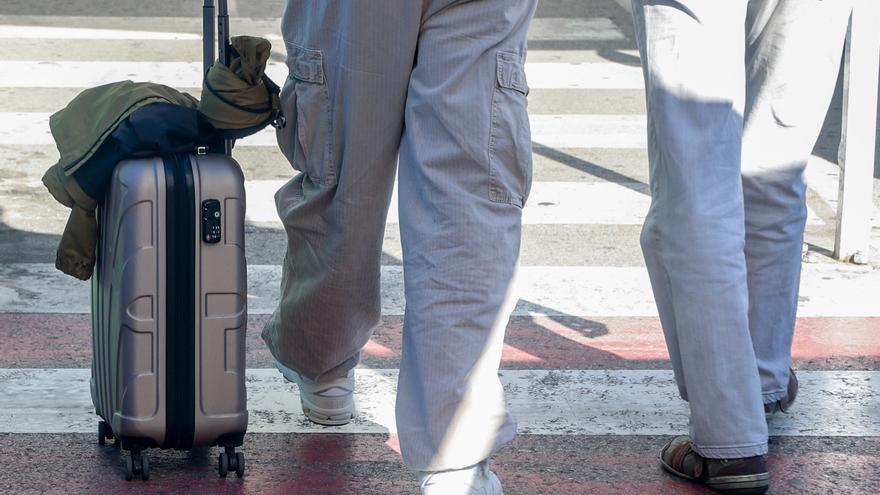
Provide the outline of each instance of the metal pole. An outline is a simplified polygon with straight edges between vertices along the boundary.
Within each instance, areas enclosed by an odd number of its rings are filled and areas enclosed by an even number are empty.
[[[214,27],[215,9],[213,0],[204,0],[203,13],[203,71],[206,75],[212,65],[214,60],[214,47],[215,31]]]
[[[218,56],[219,60],[225,65],[229,65],[228,53],[228,49],[230,41],[229,24],[228,9],[227,0],[218,0],[217,30]],[[224,151],[226,156],[231,156],[232,150],[232,140],[224,140]]]
[[[844,66],[844,75],[842,133],[839,155],[840,175],[837,218],[838,222],[835,243],[834,256],[838,259],[860,264],[867,263],[870,250],[871,219],[873,210],[872,190],[877,109],[878,79],[880,75],[880,6],[876,0],[857,0],[854,5],[847,36]]]
[[[218,0],[218,14],[217,18],[218,34],[218,49],[219,59],[225,64],[229,64],[227,49],[230,40],[229,25],[228,9],[226,0]]]

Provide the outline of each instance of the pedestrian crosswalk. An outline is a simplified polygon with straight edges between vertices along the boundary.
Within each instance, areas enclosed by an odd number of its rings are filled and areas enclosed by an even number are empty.
[[[632,435],[674,435],[686,430],[688,422],[687,405],[680,401],[671,370],[504,370],[501,374],[509,404],[518,421],[518,432],[529,435],[617,435],[623,432]],[[92,433],[95,421],[89,390],[90,371],[86,369],[0,369],[0,430],[15,433]],[[808,371],[798,374],[804,393],[799,399],[818,405],[807,411],[801,410],[771,424],[771,434],[791,436],[880,436],[880,424],[873,420],[872,397],[880,387],[880,371]],[[328,431],[326,427],[313,424],[303,417],[298,398],[292,394],[278,392],[289,387],[275,369],[249,369],[248,378],[249,433],[316,433]],[[397,371],[386,369],[362,369],[357,376],[358,417],[348,425],[332,429],[338,433],[395,433],[394,404]],[[826,396],[834,397],[835,401],[821,400]]]
[[[170,30],[156,31],[143,30],[142,24],[131,18],[106,18],[103,22],[115,25],[128,25],[130,29],[104,29],[43,25],[25,25],[11,22],[0,26],[0,39],[79,40],[139,40],[162,41],[201,41],[201,26],[197,19],[185,18],[167,18],[162,20],[166,25],[170,24]],[[626,40],[625,36],[612,20],[607,18],[579,18],[544,17],[535,19],[531,25],[529,39],[533,41],[549,40],[554,41],[595,41]],[[237,30],[252,32],[267,31],[262,35],[269,40],[281,40],[277,26],[270,21],[239,20],[233,19]],[[42,20],[48,23],[51,18]]]
[[[166,85],[181,88],[195,88],[201,85],[202,66],[201,62],[131,62],[109,61],[94,62],[84,61],[25,61],[15,60],[4,62],[8,69],[0,75],[0,85],[7,87],[91,87],[115,81],[128,79],[136,81],[161,81]],[[601,63],[526,62],[526,72],[530,87],[536,89],[638,89],[643,87],[641,68],[624,65],[613,65]],[[288,76],[285,63],[275,62],[268,65],[266,72],[274,81],[283,81]],[[52,76],[60,73],[66,74],[63,80]]]
[[[658,473],[654,458],[664,436],[687,433],[687,404],[678,398],[638,244],[639,229],[650,202],[647,174],[643,79],[628,16],[613,0],[543,0],[531,29],[527,69],[536,179],[524,215],[523,253],[516,287],[520,298],[508,329],[501,374],[521,437],[499,457],[498,468],[508,493],[688,493],[693,488]],[[199,3],[183,13],[179,3],[150,0],[127,7],[104,0],[76,0],[53,9],[13,2],[0,8],[0,146],[0,342],[0,442],[26,450],[69,448],[78,458],[66,472],[74,492],[124,492],[131,486],[95,483],[117,478],[115,460],[93,446],[94,416],[89,393],[89,284],[63,275],[53,267],[55,249],[68,212],[47,195],[38,179],[57,158],[47,119],[84,88],[124,79],[155,81],[197,94],[202,78]],[[159,453],[152,480],[138,491],[217,493],[411,493],[416,489],[397,457],[393,408],[404,301],[396,192],[388,217],[382,272],[382,323],[365,349],[358,379],[359,420],[339,430],[320,428],[303,420],[295,389],[276,373],[257,335],[277,300],[285,237],[274,207],[273,193],[295,173],[276,148],[274,132],[268,130],[237,143],[234,155],[245,171],[248,206],[248,385],[251,420],[244,450],[255,460],[241,484],[211,482],[213,460],[195,460],[172,453]],[[803,391],[792,414],[772,419],[771,434],[792,459],[808,459],[817,470],[844,460],[850,463],[853,493],[880,492],[876,479],[880,431],[880,347],[875,336],[880,335],[880,269],[839,265],[822,256],[804,266],[794,358]],[[811,181],[807,243],[820,255],[833,247],[836,170],[827,160],[815,157],[807,174]],[[278,19],[281,0],[232,2],[232,32],[269,37],[275,46],[268,73],[279,83],[288,77]],[[11,493],[72,491],[42,477],[55,461],[41,456],[0,471],[0,490]],[[830,492],[836,485],[780,456],[773,473],[776,493]],[[796,441],[825,448],[800,454]],[[279,474],[292,461],[300,464]]]
[[[624,316],[637,317],[657,315],[645,267],[583,266],[520,266],[516,283],[520,301],[512,314],[524,316]],[[49,263],[0,263],[0,311],[23,313],[89,313],[89,284],[60,273]],[[798,315],[805,317],[827,316],[848,317],[880,317],[880,306],[876,301],[876,293],[862,288],[880,286],[880,271],[869,268],[810,264],[803,269]],[[281,267],[277,265],[248,265],[248,312],[253,315],[269,314],[275,309],[281,277]],[[386,264],[382,269],[382,312],[386,315],[403,315],[405,304],[403,285],[403,266]]]
[[[530,120],[534,143],[555,148],[642,148],[646,146],[644,133],[645,125],[645,116],[633,115],[531,115]],[[36,145],[53,143],[48,125],[50,112],[0,112],[0,118],[4,124],[0,128],[0,144],[25,144]],[[238,146],[264,146],[277,147],[277,142],[273,129],[267,129],[241,140]]]

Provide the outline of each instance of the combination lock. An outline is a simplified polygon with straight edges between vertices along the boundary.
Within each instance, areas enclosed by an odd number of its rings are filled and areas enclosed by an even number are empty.
[[[221,226],[221,206],[219,201],[215,199],[209,199],[202,202],[202,238],[205,243],[211,244],[220,242],[222,237]]]

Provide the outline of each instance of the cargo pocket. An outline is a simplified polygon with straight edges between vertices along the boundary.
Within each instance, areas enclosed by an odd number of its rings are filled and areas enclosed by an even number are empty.
[[[527,107],[527,95],[529,91],[521,56],[512,52],[497,52],[496,84],[493,95],[489,149],[490,172],[489,177],[489,199],[496,202],[512,204],[521,208],[525,205],[531,188],[532,172],[531,138]]]
[[[287,64],[289,73],[281,94],[281,107],[286,120],[286,125],[275,132],[281,150],[294,168],[306,174],[313,182],[327,186],[334,186],[338,180],[332,157],[332,126],[328,91],[323,70],[323,57],[321,51],[304,48],[290,42],[285,42],[288,51]]]

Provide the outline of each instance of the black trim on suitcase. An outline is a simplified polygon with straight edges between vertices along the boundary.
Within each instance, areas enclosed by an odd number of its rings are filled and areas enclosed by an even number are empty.
[[[163,157],[167,189],[166,202],[166,361],[166,428],[165,447],[181,449],[192,449],[194,436],[195,418],[195,241],[196,231],[193,176],[189,155],[172,155]]]

